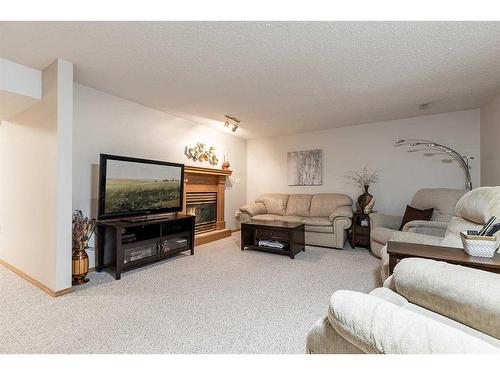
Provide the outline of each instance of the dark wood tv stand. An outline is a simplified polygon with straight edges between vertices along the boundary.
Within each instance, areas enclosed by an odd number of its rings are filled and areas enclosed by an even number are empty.
[[[101,272],[104,268],[113,271],[116,280],[120,280],[122,272],[156,262],[161,261],[176,254],[189,250],[192,256],[194,252],[194,233],[195,215],[176,214],[171,216],[150,217],[146,220],[136,221],[117,220],[101,221],[97,223],[96,242],[96,271]]]

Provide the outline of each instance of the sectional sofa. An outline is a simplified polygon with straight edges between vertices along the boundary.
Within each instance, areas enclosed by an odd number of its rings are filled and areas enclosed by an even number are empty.
[[[380,354],[421,354],[500,353],[500,275],[492,273],[436,261],[416,258],[408,258],[399,262],[392,276],[387,279],[383,287],[377,288],[368,294],[344,290],[336,291],[331,297],[327,315],[315,323],[307,335],[306,352],[312,354],[359,354],[363,353]]]

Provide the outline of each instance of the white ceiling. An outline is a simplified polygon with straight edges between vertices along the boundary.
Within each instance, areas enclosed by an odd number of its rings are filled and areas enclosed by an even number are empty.
[[[0,57],[39,69],[43,68],[58,57],[74,62],[76,82],[164,111],[200,121],[223,120],[226,113],[242,119],[240,136],[248,138],[323,129],[479,107],[500,91],[500,22],[190,22],[0,22]],[[431,108],[421,112],[418,105],[431,101]]]

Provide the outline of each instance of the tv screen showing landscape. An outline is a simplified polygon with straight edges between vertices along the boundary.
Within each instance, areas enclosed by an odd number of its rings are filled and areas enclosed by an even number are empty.
[[[181,187],[182,171],[182,165],[170,165],[122,160],[117,160],[106,158],[106,164],[104,193],[103,206],[101,210],[101,216],[109,216],[124,215],[144,212],[167,211],[174,209],[181,210],[182,204],[182,191]]]

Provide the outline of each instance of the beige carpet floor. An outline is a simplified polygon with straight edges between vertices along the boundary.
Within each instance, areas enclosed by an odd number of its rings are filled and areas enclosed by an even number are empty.
[[[239,250],[239,232],[232,237],[198,247],[194,256],[182,255],[162,263],[126,273],[117,282],[106,272],[89,274],[91,281],[70,294],[56,298],[48,296],[10,271],[0,266],[0,353],[305,353],[305,335],[314,322],[326,314],[329,297],[337,289],[347,289],[367,292],[379,285],[378,260],[365,249],[352,249],[347,245],[344,250],[337,250],[308,247],[293,260],[284,256],[247,250],[243,252]]]

